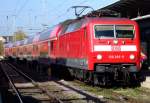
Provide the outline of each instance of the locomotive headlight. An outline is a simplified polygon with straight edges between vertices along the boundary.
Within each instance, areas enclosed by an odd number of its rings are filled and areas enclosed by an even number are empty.
[[[131,61],[132,60],[136,59],[135,58],[135,57],[132,53],[130,56]]]
[[[98,60],[101,60],[102,59],[102,55],[100,54],[98,54],[97,57]]]
[[[113,42],[114,44],[118,44],[118,40],[114,40]]]

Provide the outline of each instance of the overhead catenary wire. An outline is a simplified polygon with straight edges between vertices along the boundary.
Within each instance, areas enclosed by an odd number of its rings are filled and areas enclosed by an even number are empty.
[[[60,12],[61,9],[60,8],[65,6],[70,4],[68,4],[69,2],[68,3],[69,0],[66,2],[67,1],[65,0],[65,2],[63,1],[57,6],[53,8],[55,9],[51,9],[51,11],[55,10],[56,13],[56,10],[59,14]],[[53,16],[49,21],[48,19],[48,23],[50,23],[56,20],[62,18],[60,17],[64,17],[64,14],[66,17],[69,11],[68,12],[68,8],[65,12],[57,16]],[[71,4],[75,4],[78,5],[83,4],[89,1],[85,0],[80,2],[76,1],[73,3]],[[56,25],[55,23],[53,26]],[[67,4],[66,5],[66,3],[67,3]],[[48,13],[49,13],[49,12],[48,11]]]
[[[69,11],[69,8],[67,8],[67,10],[63,13],[57,16],[55,16],[48,21],[48,23],[50,23],[56,20],[62,18],[60,17],[64,17],[64,14],[66,17]],[[82,4],[83,5],[87,2],[89,1],[85,0],[80,2],[76,1],[73,3],[71,4],[77,5],[81,5]],[[60,8],[62,6],[58,7]],[[59,11],[61,9],[57,10]],[[66,6],[65,4],[64,6]],[[56,25],[55,23],[54,25]],[[62,5],[63,5],[63,4],[62,3]],[[59,13],[60,13],[61,12],[59,12]]]
[[[22,4],[20,8],[16,14],[16,17],[18,17],[23,9],[24,9],[27,4],[29,0],[25,0],[23,4]]]
[[[29,0],[25,0],[19,9],[17,11],[17,4],[18,4],[20,0],[17,0],[16,5],[14,10],[14,14],[12,15],[13,19],[12,28],[12,35],[14,31],[15,33],[16,27],[16,22],[17,16],[18,18],[20,14],[27,4]]]
[[[63,12],[61,11],[64,6],[65,9],[65,6],[67,10],[69,8],[66,6],[70,6],[68,5],[72,6],[72,4],[75,5],[83,5],[88,2],[90,1],[86,0],[77,0],[73,1],[70,3],[71,0],[61,0],[55,7],[51,9],[47,8],[48,12],[47,12],[48,14],[47,15],[49,16],[46,23],[48,25],[52,23],[52,25],[56,25],[54,21],[61,18],[65,19],[66,18],[72,16],[67,14],[71,14],[67,12],[69,11],[63,11]],[[11,14],[13,19],[13,23],[10,25],[15,26],[11,28],[16,28],[18,23],[17,24],[18,20],[18,17],[22,16],[23,15],[24,15],[22,12],[25,8],[27,5],[29,1],[30,0],[23,0],[21,1],[19,0],[14,1],[16,2],[15,5],[16,5],[14,9],[12,10],[14,10],[13,14]],[[33,24],[37,25],[38,18],[39,18],[37,14],[34,18],[36,20],[33,20],[34,23]],[[50,16],[50,12],[51,13],[54,13],[54,12],[51,11],[53,11],[55,10],[55,14],[56,15],[52,14],[55,16]],[[12,29],[13,32],[15,29]],[[23,18],[19,18],[19,20],[21,19]],[[57,22],[58,23],[60,20]],[[20,3],[20,7],[19,5]],[[65,14],[65,18],[64,16]],[[42,18],[41,20],[43,20]],[[40,23],[39,21],[38,23]],[[53,18],[50,18],[51,17]]]
[[[15,7],[14,11],[14,15],[16,15],[17,8],[20,0],[17,0],[15,4],[16,4]]]

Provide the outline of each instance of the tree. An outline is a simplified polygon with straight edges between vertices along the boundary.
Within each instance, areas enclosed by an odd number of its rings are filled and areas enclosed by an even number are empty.
[[[22,40],[26,38],[26,35],[23,31],[19,30],[18,31],[14,33],[13,40],[14,41],[18,41]]]
[[[2,56],[4,52],[4,46],[2,41],[0,39],[0,56]]]

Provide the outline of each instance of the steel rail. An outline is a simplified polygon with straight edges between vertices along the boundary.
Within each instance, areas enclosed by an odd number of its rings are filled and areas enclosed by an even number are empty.
[[[22,97],[19,92],[15,85],[14,84],[14,83],[11,77],[9,77],[9,76],[5,70],[4,71],[4,67],[2,67],[2,63],[0,63],[1,68],[8,80],[12,88],[16,94],[20,102],[21,103],[23,103],[23,101]]]
[[[32,82],[32,84],[40,89],[44,92],[50,97],[51,97],[60,103],[64,103],[62,100],[57,97],[56,97],[45,88],[41,87],[39,87],[41,86],[26,74],[19,70],[13,65],[9,63],[6,63],[11,67],[17,72]]]

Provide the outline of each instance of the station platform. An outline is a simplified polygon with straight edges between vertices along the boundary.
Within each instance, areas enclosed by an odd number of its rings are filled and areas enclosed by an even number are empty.
[[[142,83],[141,84],[142,87],[150,88],[150,77],[146,77],[146,80]]]
[[[141,84],[142,87],[150,88],[150,67],[148,67],[148,70],[144,70],[142,73],[145,77],[146,75],[146,80],[143,82]]]

